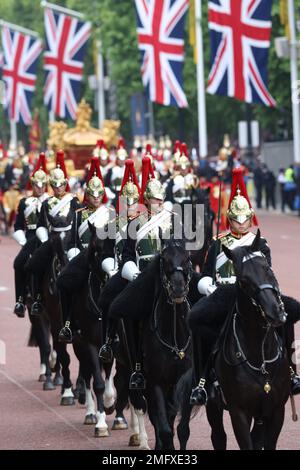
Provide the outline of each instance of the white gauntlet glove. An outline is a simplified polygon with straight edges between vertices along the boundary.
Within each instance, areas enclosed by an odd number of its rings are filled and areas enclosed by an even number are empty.
[[[212,277],[208,276],[204,276],[206,277],[201,278],[198,283],[198,290],[200,294],[205,295],[207,296],[211,294],[216,290],[217,287],[214,283],[213,285],[213,281]]]

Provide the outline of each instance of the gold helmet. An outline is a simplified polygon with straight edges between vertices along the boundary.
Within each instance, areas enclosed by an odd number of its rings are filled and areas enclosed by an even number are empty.
[[[44,153],[40,153],[38,161],[35,167],[28,183],[26,189],[31,189],[33,184],[40,188],[47,184],[48,181],[46,165],[46,158]]]
[[[90,169],[86,179],[86,185],[84,201],[88,202],[86,196],[88,195],[92,196],[96,198],[100,197],[103,203],[107,203],[107,198],[104,184],[102,174],[100,168],[99,159],[97,156],[93,156],[91,159]]]
[[[117,152],[117,157],[118,159],[123,161],[127,159],[128,158],[128,154],[125,148],[125,142],[123,138],[120,138],[118,143]]]
[[[98,176],[95,175],[88,181],[86,189],[87,194],[88,194],[96,198],[101,197],[104,195],[105,190],[103,184],[101,180]]]
[[[144,192],[144,199],[148,200],[152,198],[153,198],[164,201],[165,197],[165,190],[162,185],[160,181],[154,178],[151,178],[148,182],[146,186],[146,188]]]
[[[180,158],[181,156],[181,144],[179,140],[176,140],[174,144],[172,159],[173,161],[174,167],[178,167]]]
[[[130,206],[138,202],[140,197],[140,190],[134,166],[134,162],[131,158],[125,161],[125,170],[121,188],[120,193],[121,197],[126,197],[127,205]]]
[[[109,155],[108,150],[105,144],[103,139],[99,139],[101,140],[98,140],[95,148],[93,151],[93,155],[94,157],[98,157],[100,159],[101,163],[106,163],[109,159]]]
[[[227,217],[231,220],[232,220],[236,221],[240,223],[244,223],[247,220],[253,217],[254,213],[253,209],[250,206],[246,198],[240,194],[242,192],[238,188],[237,193],[237,194],[233,199],[227,211]]]
[[[59,187],[65,184],[66,184],[67,180],[63,171],[61,168],[56,168],[50,171],[50,177],[49,182],[52,187]]]
[[[56,168],[53,169],[50,173],[50,177],[49,182],[52,187],[56,187],[57,188],[65,184],[67,184],[67,188],[65,189],[69,190],[68,183],[67,175],[64,160],[64,153],[61,149],[57,152],[56,159]]]
[[[254,225],[258,225],[256,217],[254,211],[251,206],[244,181],[243,172],[242,168],[237,168],[232,171],[232,181],[231,194],[228,208],[227,212],[227,216],[228,220],[236,221],[242,224],[247,220],[253,218]]]
[[[40,188],[47,184],[47,179],[48,179],[46,174],[42,169],[38,169],[31,178],[31,180],[30,178],[31,184],[35,185]]]

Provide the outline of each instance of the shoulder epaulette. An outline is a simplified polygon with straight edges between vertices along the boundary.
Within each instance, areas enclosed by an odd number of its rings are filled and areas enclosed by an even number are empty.
[[[218,239],[224,238],[226,236],[231,232],[229,231],[225,231],[227,232],[223,232],[218,235]],[[212,238],[215,240],[217,240],[217,237],[215,236]]]

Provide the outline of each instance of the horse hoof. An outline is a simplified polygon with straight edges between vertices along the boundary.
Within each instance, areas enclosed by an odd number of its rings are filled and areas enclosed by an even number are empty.
[[[113,405],[107,408],[104,405],[104,410],[106,415],[111,415],[115,410],[115,403],[114,401]]]
[[[46,375],[44,374],[40,374],[39,378],[38,379],[39,382],[46,382]]]
[[[60,405],[63,406],[70,406],[75,405],[75,402],[74,397],[62,397],[61,400]]]
[[[89,414],[85,416],[84,425],[89,425],[96,424],[97,422],[97,420],[96,415],[92,414]]]
[[[98,438],[103,437],[109,437],[109,432],[107,428],[95,428],[95,431],[94,436]]]
[[[139,450],[151,450],[149,446],[147,445],[149,444],[143,444],[145,445],[140,445],[139,448]]]
[[[53,381],[54,385],[59,386],[63,384],[63,379],[61,375],[60,374],[56,374]]]
[[[136,447],[140,445],[140,441],[139,436],[138,434],[134,434],[130,436],[129,442],[128,446],[132,447]]]
[[[48,391],[55,390],[56,388],[53,383],[51,379],[46,381],[45,381],[43,385],[43,389],[44,391]]]
[[[123,430],[128,429],[128,426],[127,421],[123,418],[116,418],[113,423],[112,428],[112,430]]]

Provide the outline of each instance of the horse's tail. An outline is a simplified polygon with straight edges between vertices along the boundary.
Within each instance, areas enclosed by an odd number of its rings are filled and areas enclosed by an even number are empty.
[[[27,346],[30,347],[37,347],[38,345],[36,335],[35,336],[33,325],[31,324],[29,336]]]
[[[184,416],[190,416],[190,397],[193,385],[193,371],[191,367],[187,372],[181,376],[176,386],[174,399],[176,408],[177,408],[180,419]],[[199,406],[194,406],[190,419],[193,419],[198,413],[201,407]]]

